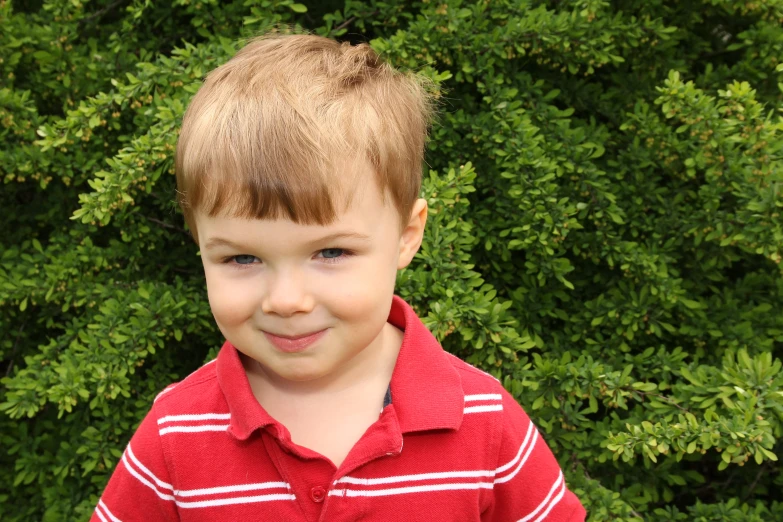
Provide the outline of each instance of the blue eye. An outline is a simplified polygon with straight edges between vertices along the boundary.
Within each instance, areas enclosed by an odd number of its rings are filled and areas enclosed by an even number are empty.
[[[233,256],[232,259],[238,264],[244,265],[247,264],[252,264],[256,257],[251,255],[236,255],[238,256]]]
[[[318,257],[322,263],[334,264],[343,262],[343,261],[355,254],[353,252],[345,249],[339,248],[329,248],[318,251]]]

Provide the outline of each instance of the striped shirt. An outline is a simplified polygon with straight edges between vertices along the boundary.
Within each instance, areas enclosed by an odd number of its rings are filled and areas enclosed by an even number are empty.
[[[458,521],[583,522],[586,512],[575,495],[567,489],[562,472],[542,436],[519,405],[495,378],[446,353],[404,300],[395,296],[388,321],[405,332],[383,409],[377,421],[361,436],[338,469],[328,458],[292,442],[289,431],[267,413],[255,399],[236,349],[226,342],[217,358],[178,383],[163,389],[126,448],[93,514],[92,521],[328,521]]]

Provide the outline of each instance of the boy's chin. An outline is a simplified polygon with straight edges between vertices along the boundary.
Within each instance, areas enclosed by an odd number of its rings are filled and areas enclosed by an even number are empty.
[[[274,381],[283,381],[304,383],[317,380],[328,374],[327,370],[323,368],[306,367],[302,364],[277,367],[265,364],[257,360],[250,355],[240,351],[240,356],[246,371],[265,376],[265,378]]]
[[[328,368],[318,367],[303,367],[304,365],[298,367],[292,366],[281,368],[267,368],[265,372],[274,374],[274,379],[294,383],[304,383],[316,381],[326,377],[331,373]]]
[[[279,377],[285,380],[290,382],[301,383],[311,382],[316,381],[325,376],[325,374],[315,373],[296,373],[291,375],[279,376]]]

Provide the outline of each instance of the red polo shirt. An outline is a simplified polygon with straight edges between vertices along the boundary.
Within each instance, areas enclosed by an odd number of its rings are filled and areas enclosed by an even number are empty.
[[[391,399],[338,468],[326,457],[292,442],[287,428],[268,415],[253,395],[236,349],[226,342],[216,359],[161,393],[129,443],[94,512],[92,522],[173,520],[194,521],[413,521],[584,521],[585,511],[574,494],[567,489],[560,468],[533,423],[504,387],[493,377],[446,353],[402,298],[395,296],[388,321],[404,331],[404,338],[390,384]]]

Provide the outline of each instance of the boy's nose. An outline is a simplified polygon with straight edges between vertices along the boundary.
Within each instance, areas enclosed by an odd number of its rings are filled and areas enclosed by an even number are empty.
[[[288,317],[298,313],[306,313],[311,311],[314,304],[314,300],[312,294],[306,290],[306,285],[303,277],[294,273],[287,274],[279,274],[271,280],[266,290],[261,306],[263,314],[274,314],[284,317]]]

